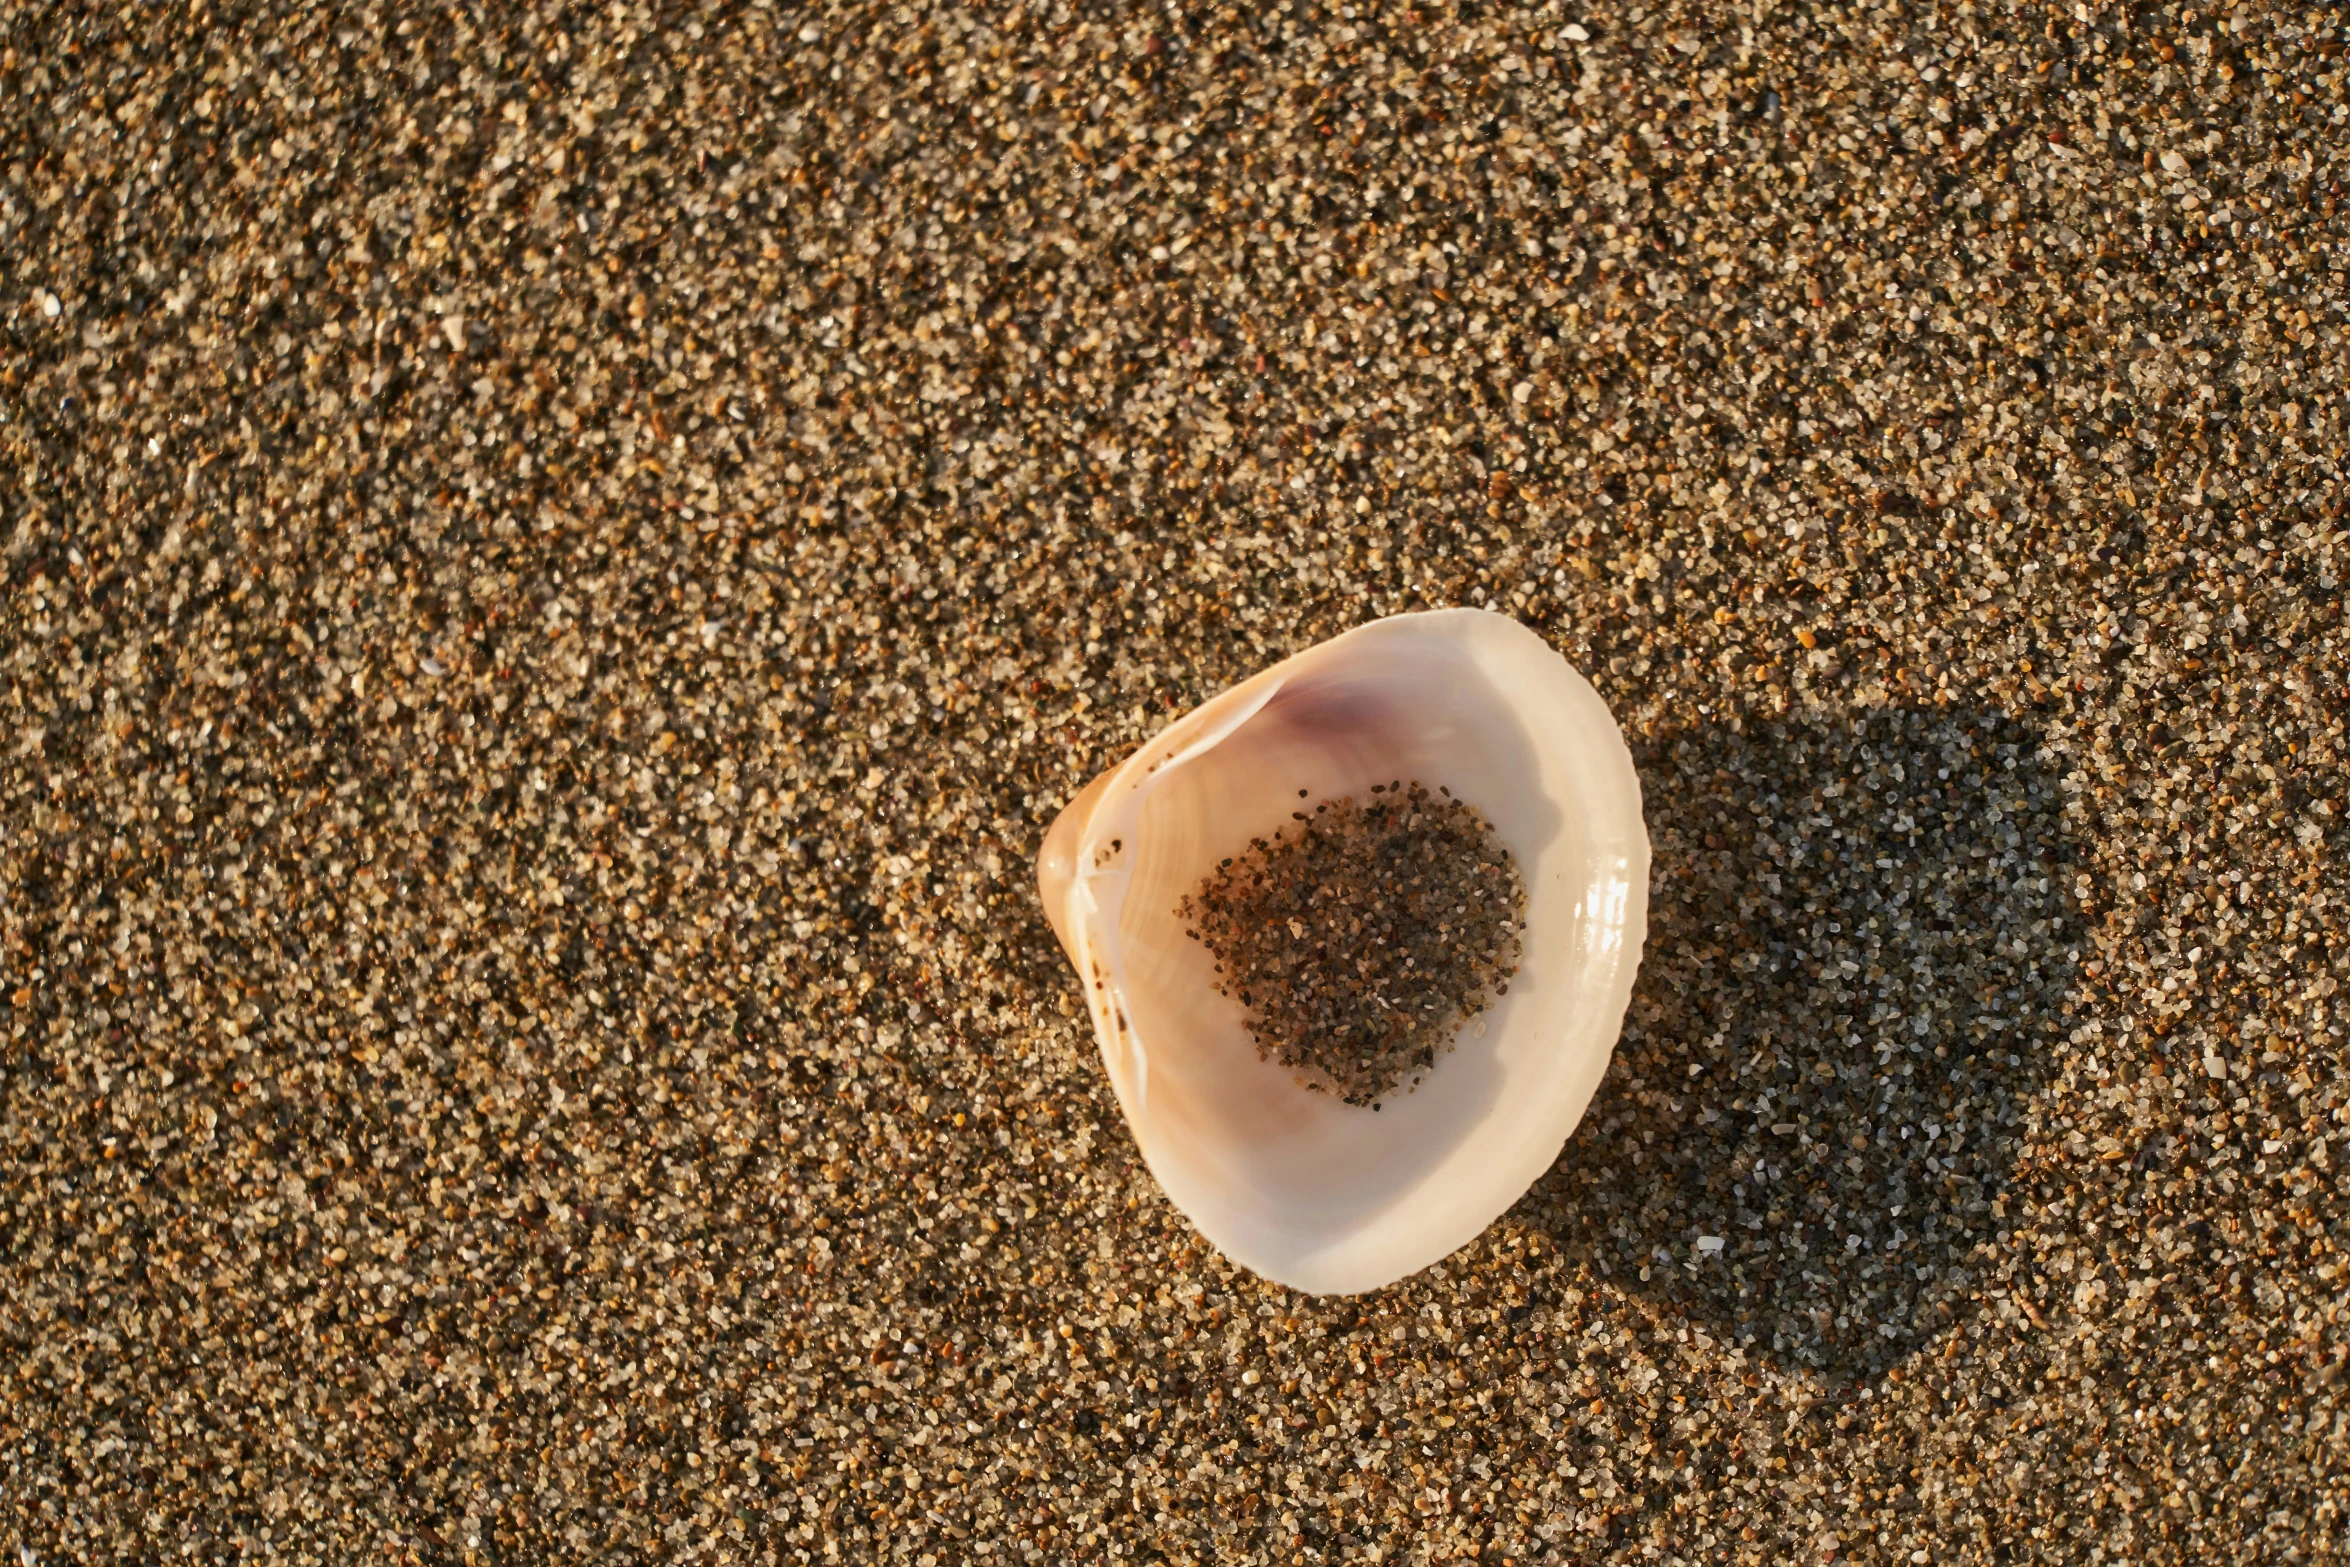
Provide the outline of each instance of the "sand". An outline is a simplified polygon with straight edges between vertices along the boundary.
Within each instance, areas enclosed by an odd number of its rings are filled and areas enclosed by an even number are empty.
[[[1348,8],[83,8],[14,4],[0,33],[0,1534],[26,1561],[1883,1562],[2322,1560],[2345,1551],[2343,1017],[2343,39],[2335,12],[2264,7]],[[1633,741],[1656,849],[1649,953],[1612,1071],[1556,1168],[1473,1246],[1362,1299],[1303,1299],[1205,1249],[1136,1159],[1034,894],[1030,862],[1057,807],[1172,716],[1289,652],[1382,613],[1460,603],[1517,615],[1591,675]]]
[[[1514,855],[1482,813],[1440,786],[1372,784],[1366,802],[1349,795],[1306,806],[1305,789],[1288,821],[1211,868],[1172,911],[1212,959],[1211,989],[1240,1003],[1240,1022],[1262,1058],[1298,1069],[1294,1081],[1375,1111],[1386,1094],[1411,1091],[1481,1013],[1503,997],[1522,957],[1526,888]]]

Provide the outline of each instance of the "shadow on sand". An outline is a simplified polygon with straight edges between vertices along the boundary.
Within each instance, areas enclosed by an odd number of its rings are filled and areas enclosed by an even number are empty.
[[[2069,1020],[2079,930],[2068,907],[2057,781],[2037,759],[2039,735],[2013,717],[1960,708],[1898,708],[1719,728],[1685,727],[1634,741],[1655,852],[1648,946],[1621,1043],[1589,1115],[1535,1195],[1560,1246],[1657,1310],[1783,1363],[1869,1377],[1927,1348],[1964,1315],[1977,1246],[1996,1242],[2019,1110],[2036,1096]]]

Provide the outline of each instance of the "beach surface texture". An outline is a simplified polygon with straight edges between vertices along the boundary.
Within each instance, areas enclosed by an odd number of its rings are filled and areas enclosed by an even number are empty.
[[[2262,4],[1358,5],[71,5],[11,0],[0,42],[0,1553],[47,1563],[1914,1563],[2324,1561],[2350,1552],[2345,1001],[2345,88],[2340,9]],[[1308,1299],[1229,1266],[1169,1206],[1135,1153],[1034,889],[1033,858],[1057,809],[1174,716],[1291,652],[1384,613],[1455,604],[1515,615],[1587,673],[1626,727],[1656,851],[1647,956],[1610,1074],[1554,1169],[1467,1249],[1376,1294]]]

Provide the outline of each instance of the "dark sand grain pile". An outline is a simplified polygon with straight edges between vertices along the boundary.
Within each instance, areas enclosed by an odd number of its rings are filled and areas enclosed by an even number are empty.
[[[1259,1055],[1299,1069],[1298,1082],[1374,1109],[1383,1094],[1415,1089],[1438,1058],[1503,995],[1521,960],[1525,886],[1514,857],[1484,815],[1449,792],[1399,781],[1370,787],[1367,802],[1347,795],[1292,813],[1292,821],[1213,868],[1174,911],[1214,958],[1215,991],[1238,1000]]]
[[[10,6],[0,49],[0,1545],[56,1561],[1742,1562],[2318,1561],[2345,1551],[2344,834],[2344,54],[2333,8],[1858,6],[949,8]],[[1138,1164],[1032,892],[1030,861],[1056,807],[1178,710],[1371,615],[1465,602],[1522,616],[1593,677],[1634,740],[1656,845],[1650,953],[1613,1070],[1559,1166],[1474,1246],[1363,1299],[1303,1300],[1209,1256]]]

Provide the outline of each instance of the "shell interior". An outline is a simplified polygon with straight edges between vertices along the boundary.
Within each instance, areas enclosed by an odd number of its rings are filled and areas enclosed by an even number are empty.
[[[1090,788],[1055,825],[1039,869],[1048,911],[1081,973],[1113,1083],[1147,1161],[1171,1198],[1226,1255],[1268,1277],[1315,1293],[1362,1291],[1409,1275],[1472,1239],[1549,1167],[1603,1075],[1626,1003],[1644,929],[1648,849],[1636,778],[1619,730],[1592,687],[1535,634],[1504,616],[1464,610],[1391,617],[1306,651],[1194,711]],[[1237,1001],[1214,992],[1211,955],[1187,936],[1175,908],[1215,864],[1285,824],[1300,798],[1367,797],[1371,784],[1413,779],[1446,788],[1483,811],[1518,860],[1528,893],[1520,975],[1411,1092],[1389,1093],[1377,1112],[1304,1087],[1293,1070],[1259,1057]]]

